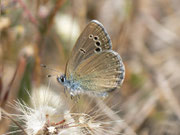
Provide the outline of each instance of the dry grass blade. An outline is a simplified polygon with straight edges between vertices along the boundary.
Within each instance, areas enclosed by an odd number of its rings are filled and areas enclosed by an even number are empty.
[[[99,108],[101,108],[102,112],[103,110],[105,114],[110,118],[115,121],[116,120],[121,120],[120,116],[119,116],[114,112],[103,102],[102,101],[102,100],[95,98],[97,99],[95,99]],[[119,124],[118,122],[118,127],[117,127],[119,131],[120,132],[124,131],[123,133],[126,135],[136,135],[136,134],[131,127],[130,128],[126,122],[120,122]]]
[[[6,115],[3,117],[7,117],[9,119],[20,128],[25,135],[28,135],[22,126],[15,120],[14,121],[14,117],[13,119],[10,114],[5,111],[4,109],[0,108],[0,110],[2,114],[2,115]]]

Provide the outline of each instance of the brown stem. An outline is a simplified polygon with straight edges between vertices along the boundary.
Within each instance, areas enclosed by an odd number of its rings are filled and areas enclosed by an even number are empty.
[[[29,19],[34,25],[37,25],[37,23],[36,19],[32,16],[31,12],[30,12],[25,4],[22,0],[13,0],[19,3],[22,8],[23,8]]]
[[[55,4],[55,6],[52,10],[49,16],[49,17],[46,27],[47,25],[47,28],[45,34],[47,34],[52,26],[54,18],[57,12],[61,7],[65,1],[66,0],[57,0]]]
[[[24,70],[23,70],[26,64],[25,62],[25,58],[24,57],[20,57],[19,61],[17,65],[17,67],[11,80],[7,87],[6,92],[5,90],[5,94],[2,98],[2,101],[0,103],[1,108],[4,104],[5,105],[6,102],[9,96],[11,90],[15,81],[17,76],[21,74],[19,73],[23,73]]]
[[[28,135],[22,126],[11,117],[9,113],[7,113],[4,109],[0,108],[0,111],[8,118],[22,130],[22,133],[23,131],[25,135]]]

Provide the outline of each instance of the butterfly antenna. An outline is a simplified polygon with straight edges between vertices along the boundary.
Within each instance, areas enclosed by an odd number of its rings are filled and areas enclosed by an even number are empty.
[[[48,69],[55,72],[59,74],[60,72],[54,69],[47,66],[43,64],[41,64],[41,67]],[[50,77],[53,75],[48,75]]]
[[[58,75],[52,75],[50,74],[46,76],[49,78],[50,78],[56,76]]]

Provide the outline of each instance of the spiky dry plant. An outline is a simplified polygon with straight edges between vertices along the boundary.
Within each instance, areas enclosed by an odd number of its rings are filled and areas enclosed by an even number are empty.
[[[175,115],[171,112],[169,110],[168,114],[166,110],[166,117],[165,117],[159,121],[154,124],[153,129],[151,134],[154,135],[178,135],[180,134],[179,125],[180,127],[180,122],[176,115]]]
[[[24,101],[19,100],[15,102],[14,108],[19,112],[21,113],[17,114],[11,114],[11,116],[15,118],[22,127],[27,134],[28,135],[105,135],[109,134],[116,135],[121,133],[116,132],[113,126],[122,121],[118,120],[114,121],[109,119],[106,115],[102,113],[100,109],[97,109],[97,107],[91,108],[91,110],[88,110],[73,112],[74,109],[78,103],[74,103],[73,107],[71,108],[67,101],[64,100],[60,95],[60,94],[53,91],[43,86],[43,87],[40,88],[35,90],[34,89],[32,95],[29,94],[29,95],[31,102],[31,106],[27,105]],[[22,132],[22,130],[17,130],[7,133],[10,134]]]

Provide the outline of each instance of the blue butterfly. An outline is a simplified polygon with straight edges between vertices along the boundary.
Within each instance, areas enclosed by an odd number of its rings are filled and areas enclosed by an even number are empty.
[[[103,96],[114,90],[122,84],[125,76],[125,70],[124,65],[120,56],[118,53],[112,50],[112,44],[109,36],[102,24],[96,20],[92,20],[86,27],[78,39],[73,49],[70,57],[66,65],[66,67],[65,74],[60,76],[61,77],[57,77],[57,81],[64,86],[67,91],[69,91],[70,95],[73,96],[81,94],[93,94]]]

